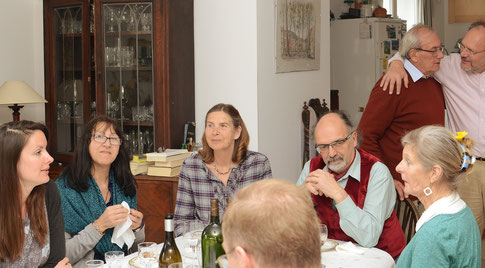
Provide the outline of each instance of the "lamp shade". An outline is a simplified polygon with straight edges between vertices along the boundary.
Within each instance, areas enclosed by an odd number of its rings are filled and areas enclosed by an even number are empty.
[[[26,83],[24,81],[12,80],[13,81],[8,81],[3,84],[0,88],[0,104],[20,104],[41,103],[47,103],[47,101],[34,90]]]

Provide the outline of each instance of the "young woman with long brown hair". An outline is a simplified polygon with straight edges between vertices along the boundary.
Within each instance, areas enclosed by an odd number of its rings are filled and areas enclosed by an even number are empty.
[[[64,229],[60,197],[56,186],[49,178],[49,166],[53,159],[46,150],[48,134],[46,127],[41,124],[28,121],[6,123],[0,126],[0,267],[55,267],[72,267],[65,256]]]

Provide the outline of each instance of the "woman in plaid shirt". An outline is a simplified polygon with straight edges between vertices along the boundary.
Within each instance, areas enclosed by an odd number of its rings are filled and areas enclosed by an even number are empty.
[[[259,152],[248,151],[249,137],[247,129],[237,109],[233,105],[220,103],[211,108],[206,115],[205,124],[205,129],[202,139],[203,149],[184,161],[179,178],[178,189],[175,212],[175,232],[177,236],[183,233],[183,222],[193,221],[198,228],[202,228],[209,223],[210,215],[210,198],[218,198],[220,218],[222,219],[227,205],[227,199],[237,192],[237,190],[256,181],[272,177],[271,167],[268,158]]]

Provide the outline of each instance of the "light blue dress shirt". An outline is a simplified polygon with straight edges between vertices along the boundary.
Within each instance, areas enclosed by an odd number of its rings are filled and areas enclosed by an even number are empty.
[[[411,77],[413,81],[414,82],[426,76],[409,61],[410,60],[405,59],[404,62],[404,68],[407,70]]]
[[[362,210],[354,203],[350,196],[340,203],[336,205],[340,218],[340,227],[347,235],[351,237],[360,245],[366,247],[372,247],[376,246],[382,232],[384,223],[391,215],[393,211],[396,199],[396,194],[393,179],[387,167],[382,162],[376,162],[371,169],[368,185],[367,193],[363,208]],[[344,176],[336,182],[344,189],[350,176],[360,182],[361,164],[361,158],[359,153],[356,149],[356,156],[351,166]],[[310,160],[304,166],[299,179],[296,184],[301,186],[309,173]],[[326,166],[323,170],[329,172]]]

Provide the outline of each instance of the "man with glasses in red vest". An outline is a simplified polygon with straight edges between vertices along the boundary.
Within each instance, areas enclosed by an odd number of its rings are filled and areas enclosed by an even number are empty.
[[[321,154],[310,161],[309,172],[302,187],[311,193],[314,205],[321,222],[327,225],[329,238],[346,241],[351,241],[365,247],[376,247],[387,252],[394,258],[398,257],[405,246],[405,240],[404,235],[394,210],[396,200],[393,179],[387,167],[374,156],[357,148],[358,142],[358,134],[354,131],[349,119],[343,112],[330,112],[323,115],[315,127],[314,135],[317,149]]]

